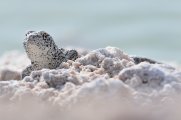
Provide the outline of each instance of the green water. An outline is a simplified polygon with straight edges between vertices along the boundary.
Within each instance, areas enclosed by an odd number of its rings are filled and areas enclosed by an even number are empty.
[[[19,50],[23,51],[22,43],[25,31],[30,30],[44,30],[50,33],[54,38],[57,44],[62,47],[67,46],[74,46],[93,49],[108,46],[114,46],[119,47],[130,54],[142,56],[146,56],[160,60],[165,60],[181,62],[180,50],[181,50],[181,0],[33,0],[29,1],[25,0],[0,0],[0,55],[7,51],[14,50]]]

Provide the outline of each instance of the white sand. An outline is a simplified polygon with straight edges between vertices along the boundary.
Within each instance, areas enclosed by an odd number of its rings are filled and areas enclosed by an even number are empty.
[[[26,77],[22,80],[20,80],[20,73],[30,62],[26,56],[16,52],[8,53],[0,59],[0,120],[80,120],[162,120],[160,119],[169,120],[180,120],[181,118],[180,112],[181,108],[181,72],[177,69],[165,64],[150,64],[145,62],[135,65],[132,59],[118,48],[108,47],[107,48],[95,50],[90,52],[79,51],[81,57],[74,62],[70,61],[61,64],[60,67],[55,70],[44,69],[39,71],[33,71],[31,75]]]

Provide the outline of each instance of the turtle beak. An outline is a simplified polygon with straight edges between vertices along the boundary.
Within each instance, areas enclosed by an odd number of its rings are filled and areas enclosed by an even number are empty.
[[[27,32],[26,32],[25,36],[27,36],[31,33],[36,32],[34,31],[29,31]]]

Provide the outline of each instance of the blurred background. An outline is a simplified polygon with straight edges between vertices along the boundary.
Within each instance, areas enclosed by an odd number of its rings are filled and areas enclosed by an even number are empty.
[[[23,41],[25,32],[29,30],[42,30],[46,31],[52,35],[56,42],[61,47],[69,46],[93,49],[109,46],[113,46],[118,47],[129,54],[149,57],[158,60],[181,62],[181,58],[180,54],[181,48],[181,0],[28,0],[0,0],[0,55],[8,51],[15,50],[24,51],[22,43]]]

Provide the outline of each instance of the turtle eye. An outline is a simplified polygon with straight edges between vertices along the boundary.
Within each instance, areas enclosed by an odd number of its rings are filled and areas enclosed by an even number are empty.
[[[43,33],[42,38],[43,36],[43,40],[47,40],[47,39],[49,35],[47,33]]]

